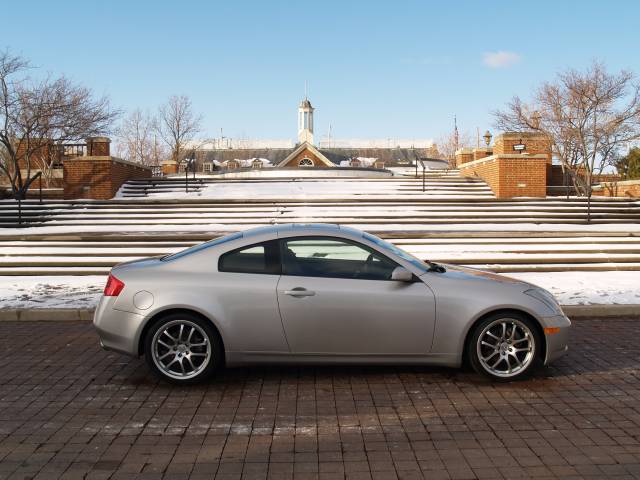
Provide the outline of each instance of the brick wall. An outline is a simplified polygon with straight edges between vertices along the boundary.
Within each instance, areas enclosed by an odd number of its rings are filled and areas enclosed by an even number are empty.
[[[170,175],[178,173],[178,163],[174,160],[166,160],[161,163],[162,174],[166,176],[166,175]]]
[[[530,197],[546,197],[547,156],[543,154],[534,155],[506,154],[504,155],[495,155],[465,164],[460,167],[460,171],[463,176],[471,177],[476,176],[481,178],[490,186],[497,198]]]
[[[45,163],[49,163],[51,152],[52,154],[52,145],[50,141],[41,141],[42,145],[36,148],[32,147],[37,141],[32,139],[31,144],[31,151],[29,157],[29,162],[31,170],[36,170]],[[26,154],[27,152],[26,143],[20,143],[17,148],[16,152],[17,162],[21,169],[27,169]]]
[[[113,197],[123,183],[129,179],[150,178],[152,173],[151,168],[132,163],[109,156],[90,157],[86,156],[64,160],[64,199],[80,198],[103,199],[109,199]]]
[[[640,180],[626,180],[628,181],[609,182],[601,183],[599,188],[594,188],[592,194],[596,196],[617,197],[640,198]]]

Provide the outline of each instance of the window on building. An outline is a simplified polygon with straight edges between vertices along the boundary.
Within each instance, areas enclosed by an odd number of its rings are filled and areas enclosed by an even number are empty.
[[[299,166],[302,167],[313,167],[314,165],[313,161],[311,159],[307,158],[304,158],[299,161]]]
[[[390,259],[370,248],[358,243],[330,237],[297,237],[283,240],[282,263],[284,275],[341,278],[375,280],[390,280],[392,272],[398,265]]]
[[[218,269],[220,272],[243,273],[268,274],[280,274],[279,246],[277,240],[273,240],[240,248],[226,253],[221,256],[219,260]]]
[[[308,128],[308,119],[309,113],[305,111],[304,114],[304,121],[303,128],[306,129]]]

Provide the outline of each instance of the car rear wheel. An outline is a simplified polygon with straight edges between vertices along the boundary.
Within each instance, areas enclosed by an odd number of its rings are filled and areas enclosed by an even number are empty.
[[[498,381],[508,381],[525,378],[539,365],[542,351],[542,340],[532,320],[522,315],[515,313],[491,315],[479,323],[474,329],[469,341],[468,350],[470,361],[475,371]]]
[[[167,381],[178,384],[186,384],[197,383],[210,377],[222,363],[222,346],[216,331],[208,322],[197,316],[187,313],[176,313],[168,315],[157,322],[150,328],[145,337],[145,358],[152,371]]]

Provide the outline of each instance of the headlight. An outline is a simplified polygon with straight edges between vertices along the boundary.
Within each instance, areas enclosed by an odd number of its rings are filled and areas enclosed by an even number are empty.
[[[549,292],[543,289],[539,288],[535,288],[524,291],[524,295],[525,294],[541,302],[548,307],[551,312],[555,315],[564,315],[557,301],[553,295]]]

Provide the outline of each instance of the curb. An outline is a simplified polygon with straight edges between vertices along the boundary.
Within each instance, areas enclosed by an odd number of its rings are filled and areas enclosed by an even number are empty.
[[[78,321],[89,322],[93,320],[94,309],[48,308],[36,308],[32,309],[0,309],[0,322],[5,322],[20,321],[24,322],[35,321],[46,321],[69,322]]]
[[[50,308],[35,308],[31,309],[0,309],[0,322],[18,322],[41,321],[74,322],[80,321],[85,322],[89,322],[93,320],[94,309]],[[640,317],[640,305],[634,304],[625,305],[615,304],[598,304],[596,305],[572,305],[562,306],[563,311],[570,319],[575,320],[587,318],[617,318]]]
[[[571,319],[589,318],[598,317],[604,318],[627,317],[640,317],[640,305],[636,304],[596,304],[594,305],[572,305],[562,306],[562,309],[567,316]]]

